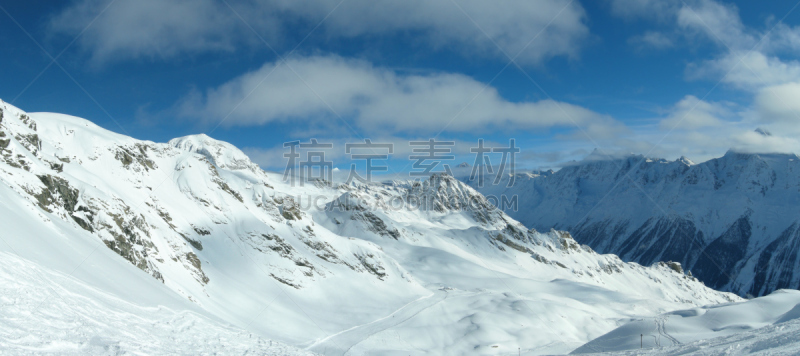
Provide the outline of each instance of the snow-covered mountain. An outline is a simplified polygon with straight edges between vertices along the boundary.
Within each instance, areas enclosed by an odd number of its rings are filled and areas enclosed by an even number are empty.
[[[736,295],[714,291],[683,272],[678,263],[628,264],[613,255],[600,255],[559,230],[532,231],[494,207],[480,193],[448,175],[435,175],[424,181],[345,185],[319,181],[294,186],[282,181],[282,174],[264,172],[236,147],[201,135],[179,138],[166,143],[141,141],[104,130],[88,121],[64,115],[44,113],[29,114],[0,101],[0,239],[0,257],[9,268],[0,268],[0,278],[20,286],[10,297],[2,296],[2,319],[21,335],[26,332],[39,336],[0,345],[22,352],[41,350],[78,353],[95,349],[134,350],[145,342],[153,353],[181,352],[232,345],[254,352],[302,352],[262,338],[268,338],[324,354],[375,352],[482,354],[528,350],[539,352],[567,352],[619,326],[625,320],[679,309],[740,300]],[[108,317],[116,320],[78,334],[63,333],[62,328],[97,323]],[[185,329],[186,350],[159,344]],[[35,323],[14,322],[28,313],[38,315]],[[131,329],[126,333],[105,333],[124,324]],[[91,317],[81,318],[84,309],[96,308]],[[154,322],[162,329],[148,330]]]
[[[584,160],[554,172],[517,174],[514,187],[490,186],[480,190],[485,194],[518,194],[519,210],[506,212],[527,226],[539,229],[552,228],[569,231],[577,240],[603,253],[614,253],[626,261],[635,261],[646,265],[659,261],[677,261],[701,280],[714,288],[741,294],[764,295],[781,288],[797,289],[800,285],[800,160],[795,154],[747,154],[730,151],[722,157],[698,164],[684,158],[673,161],[632,156],[608,160],[596,151]]]

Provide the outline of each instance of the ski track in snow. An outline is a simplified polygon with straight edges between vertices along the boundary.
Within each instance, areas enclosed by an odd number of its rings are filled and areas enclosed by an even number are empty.
[[[658,333],[662,336],[670,341],[672,345],[679,345],[682,343],[676,339],[669,334],[666,329],[667,323],[669,319],[669,315],[664,316],[659,316],[654,318],[657,328]]]
[[[800,320],[793,320],[787,322],[722,337],[707,339],[684,344],[658,348],[647,348],[616,352],[595,353],[591,355],[648,356],[673,356],[686,355],[719,356],[758,355],[771,356],[800,355]]]
[[[753,299],[745,302],[715,305],[666,313],[652,319],[641,319],[632,321],[592,341],[573,351],[574,354],[605,352],[601,354],[640,355],[676,355],[687,354],[710,355],[735,355],[752,354],[775,355],[798,354],[800,350],[800,291],[792,290],[779,290],[767,296]],[[644,334],[643,349],[641,349],[640,338]],[[671,343],[664,343],[668,339]]]
[[[366,340],[373,335],[403,323],[417,315],[423,311],[436,305],[443,301],[447,298],[448,294],[446,290],[436,289],[433,294],[421,298],[409,303],[387,316],[369,323],[351,328],[330,336],[305,349],[328,355],[346,355],[353,347]]]

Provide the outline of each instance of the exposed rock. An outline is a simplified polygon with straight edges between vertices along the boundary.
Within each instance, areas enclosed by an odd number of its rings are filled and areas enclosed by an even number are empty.
[[[211,233],[209,230],[204,228],[193,226],[193,230],[199,235],[204,236],[210,235]]]
[[[131,147],[126,147],[122,146],[118,147],[114,158],[121,162],[125,168],[131,169],[131,164],[136,163],[138,164],[136,170],[139,166],[147,170],[152,170],[157,168],[154,161],[148,158],[147,152],[148,148],[146,145],[137,143]]]
[[[16,139],[20,144],[34,155],[37,156],[41,148],[41,141],[39,138],[38,134],[20,134],[15,136]]]
[[[376,276],[382,281],[387,275],[384,268],[381,264],[377,262],[372,254],[357,254],[356,257],[366,269],[370,273]]]
[[[398,240],[401,236],[400,232],[397,229],[388,227],[383,220],[373,213],[368,211],[362,212],[357,212],[352,215],[350,219],[362,221],[367,229],[367,230],[375,233],[379,235],[390,237],[396,240]]]
[[[183,234],[180,235],[184,238],[184,240],[187,242],[191,245],[196,249],[200,251],[204,250],[203,249],[202,243],[199,241],[191,238]]]
[[[680,263],[671,261],[668,261],[666,264],[667,266],[678,273],[682,274],[685,272],[684,271]]]
[[[301,286],[294,283],[288,280],[277,276],[273,274],[270,274],[270,276],[279,282],[296,289],[301,289]]]
[[[200,282],[206,285],[209,281],[209,279],[202,270],[202,266],[200,261],[196,255],[192,252],[190,252],[185,255],[186,260],[194,267]]]

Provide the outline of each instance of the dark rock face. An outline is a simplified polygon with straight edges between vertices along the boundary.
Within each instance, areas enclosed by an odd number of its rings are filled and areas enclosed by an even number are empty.
[[[637,262],[644,265],[649,265],[661,261],[677,261],[685,265],[690,265],[697,259],[703,239],[703,233],[696,228],[692,222],[682,218],[662,219],[650,218],[626,237],[624,234],[630,226],[628,222],[613,224],[609,221],[581,225],[573,230],[576,239],[598,250],[603,251],[615,246],[616,253],[623,259]]]
[[[115,155],[115,159],[119,160],[125,168],[131,169],[131,164],[135,163],[146,170],[152,170],[158,168],[155,164],[148,156],[148,146],[141,144],[136,144],[132,147],[124,147],[122,146],[118,147]]]
[[[743,217],[735,221],[728,230],[708,245],[703,251],[698,260],[693,267],[695,275],[712,287],[719,289],[723,288],[734,282],[732,274],[736,274],[736,266],[745,256],[746,251],[752,232],[752,227],[748,217]],[[741,286],[730,286],[730,289],[740,290]]]
[[[722,233],[709,242],[705,238],[704,233],[695,226],[694,222],[683,218],[650,218],[631,233],[626,233],[626,222],[615,224],[611,221],[584,224],[572,229],[577,240],[603,253],[616,253],[624,260],[649,265],[662,261],[677,261],[710,287],[720,290],[730,291],[743,295],[750,294],[756,296],[765,295],[782,288],[800,289],[800,279],[798,253],[800,249],[800,231],[795,223],[784,231],[779,237],[757,252],[748,251],[754,232],[750,217],[746,215],[736,220]],[[750,259],[757,260],[753,271],[742,271]]]
[[[784,288],[800,289],[800,273],[798,273],[798,266],[800,266],[800,261],[798,261],[798,251],[800,251],[800,229],[798,229],[798,224],[793,224],[782,233],[779,238],[770,243],[758,256],[753,283],[748,292],[753,295],[763,295],[768,293],[772,286],[780,286]]]
[[[91,233],[95,230],[91,227],[92,220],[87,221],[80,217],[74,214],[76,211],[89,212],[86,207],[78,206],[79,191],[71,187],[67,181],[61,178],[50,175],[37,176],[46,188],[34,195],[37,200],[40,207],[45,211],[52,212],[52,208],[55,206],[63,207],[71,218],[80,226]]]
[[[71,187],[68,181],[60,177],[49,175],[40,175],[39,179],[45,187],[38,192],[31,192],[32,196],[36,199],[40,208],[45,211],[60,214],[65,217],[69,217],[82,228],[90,233],[103,232],[111,236],[111,238],[103,241],[106,246],[142,270],[163,282],[163,276],[147,257],[157,250],[150,240],[148,225],[142,216],[134,216],[128,209],[125,215],[118,215],[110,212],[106,212],[112,219],[114,225],[95,221],[95,217],[100,209],[96,206],[81,204],[79,190]]]

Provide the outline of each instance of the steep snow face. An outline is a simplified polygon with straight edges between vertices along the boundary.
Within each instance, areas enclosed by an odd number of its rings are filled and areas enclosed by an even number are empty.
[[[546,352],[566,352],[618,326],[619,320],[677,309],[738,300],[736,296],[711,290],[673,264],[658,263],[648,267],[599,254],[579,244],[566,232],[531,230],[495,208],[481,194],[449,176],[434,176],[425,181],[342,185],[316,181],[294,187],[282,181],[279,174],[263,172],[235,147],[201,135],[179,138],[164,144],[137,140],[106,131],[84,120],[57,114],[27,114],[7,104],[0,104],[0,187],[3,231],[0,251],[49,268],[111,295],[140,305],[173,305],[174,310],[187,309],[258,334],[327,354],[368,351],[416,353],[489,354],[521,348]]]
[[[655,317],[633,320],[575,350],[573,354],[634,350],[660,348],[652,352],[659,354],[683,354],[702,350],[703,354],[748,354],[756,352],[778,354],[796,354],[800,349],[800,298],[800,292],[793,290],[778,290],[767,296],[758,298],[745,302],[725,304],[670,312]]]
[[[747,154],[728,152],[725,156],[696,165],[687,159],[672,161],[649,159],[633,156],[612,160],[589,159],[551,174],[519,176],[514,187],[486,187],[480,191],[485,194],[518,194],[520,210],[506,212],[511,216],[529,226],[537,228],[555,228],[570,231],[578,240],[601,252],[618,254],[623,260],[646,264],[668,260],[679,261],[703,281],[716,288],[741,294],[763,295],[780,288],[800,288],[800,257],[797,253],[800,242],[797,218],[800,208],[800,158],[792,154]]]

